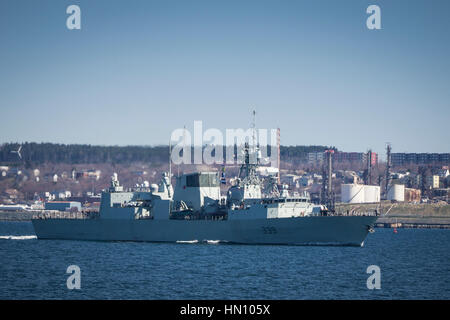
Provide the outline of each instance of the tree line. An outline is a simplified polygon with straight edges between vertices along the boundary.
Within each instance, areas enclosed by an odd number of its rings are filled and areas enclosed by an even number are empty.
[[[169,152],[169,148],[167,145],[149,146],[100,146],[76,144],[67,144],[45,143],[26,142],[22,144],[16,143],[5,143],[0,148],[0,163],[5,164],[18,163],[33,164],[56,163],[78,164],[89,163],[115,163],[120,164],[137,162],[158,163],[163,164],[168,162]],[[296,160],[306,160],[308,152],[322,152],[327,149],[337,149],[333,147],[323,146],[281,146],[280,151],[281,158],[286,161],[292,158]],[[20,154],[11,152],[19,150],[21,145]],[[270,156],[270,147],[268,151]]]

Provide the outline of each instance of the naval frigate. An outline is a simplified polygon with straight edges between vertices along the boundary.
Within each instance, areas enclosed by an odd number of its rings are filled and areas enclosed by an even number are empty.
[[[271,183],[271,192],[264,192],[262,180],[256,172],[260,161],[250,162],[251,151],[247,143],[244,148],[244,160],[240,168],[239,175],[224,197],[221,195],[219,173],[210,171],[183,174],[176,177],[175,189],[172,187],[172,173],[163,173],[160,183],[152,185],[148,188],[138,188],[126,190],[120,184],[116,173],[112,176],[110,187],[102,192],[100,210],[95,214],[75,214],[71,216],[47,213],[36,216],[32,221],[38,239],[58,239],[108,241],[188,242],[222,242],[248,244],[332,245],[343,245],[362,246],[368,233],[373,231],[374,224],[378,217],[377,213],[353,214],[340,214],[327,210],[324,206],[313,204],[307,193],[291,196],[287,190],[280,192],[275,183]]]

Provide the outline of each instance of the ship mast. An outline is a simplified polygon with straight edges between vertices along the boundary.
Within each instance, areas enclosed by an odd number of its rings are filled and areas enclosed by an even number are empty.
[[[257,111],[253,110],[253,114],[252,131],[252,147],[255,148],[257,142],[256,141],[256,112]]]
[[[171,166],[172,158],[172,153],[171,142],[171,138],[169,141],[169,179],[173,178],[172,177],[172,164]]]
[[[253,119],[251,127],[252,127],[252,148],[248,142],[245,142],[244,147],[244,163],[240,166],[239,177],[242,183],[247,184],[255,184],[259,185],[262,183],[258,177],[256,172],[259,165],[260,158],[259,155],[259,144],[257,143],[256,120],[256,112],[257,111],[253,110]]]

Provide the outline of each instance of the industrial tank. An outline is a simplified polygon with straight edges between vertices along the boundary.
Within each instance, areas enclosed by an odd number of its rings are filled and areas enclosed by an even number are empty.
[[[375,203],[380,201],[380,186],[366,185],[364,187],[364,202],[367,203]]]
[[[364,185],[352,184],[342,184],[341,187],[341,201],[344,203],[363,203],[364,201]]]
[[[405,190],[405,186],[402,184],[394,184],[389,186],[387,195],[387,199],[390,200],[401,202],[405,201],[404,200]]]

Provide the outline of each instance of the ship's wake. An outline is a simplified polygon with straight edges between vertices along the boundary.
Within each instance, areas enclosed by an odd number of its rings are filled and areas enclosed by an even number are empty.
[[[193,244],[198,243],[198,240],[177,240],[176,243],[189,244]]]
[[[221,242],[221,240],[206,240],[206,243],[209,244],[217,244]]]
[[[33,235],[19,235],[21,236],[15,235],[1,235],[0,238],[0,240],[28,240],[37,239],[37,236]]]
[[[226,242],[228,241],[216,240],[201,240],[203,241],[195,240],[177,240],[176,243],[187,244],[196,244],[200,243],[207,244],[217,244]]]

